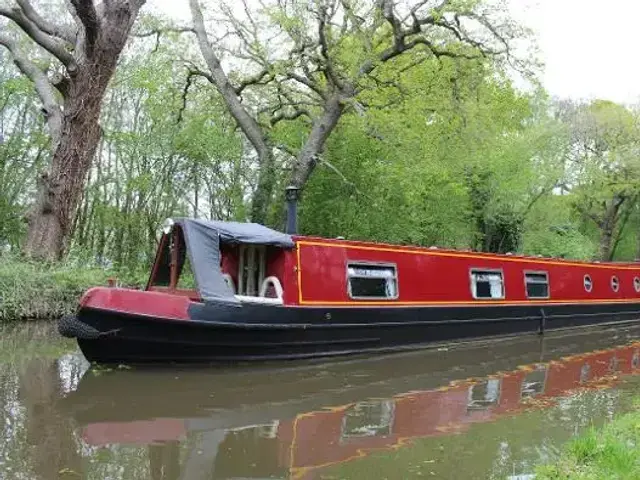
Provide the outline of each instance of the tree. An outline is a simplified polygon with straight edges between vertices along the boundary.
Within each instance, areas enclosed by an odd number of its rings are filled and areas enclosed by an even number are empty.
[[[626,108],[609,101],[596,100],[587,104],[575,104],[568,102],[559,105],[558,114],[569,127],[572,135],[570,152],[564,188],[572,193],[575,208],[587,219],[593,222],[599,233],[599,258],[604,261],[611,260],[614,252],[614,246],[625,218],[630,212],[640,193],[640,126],[637,115]]]
[[[182,98],[184,87],[181,66],[174,64],[179,52],[185,48],[186,39],[177,36],[176,40],[154,47],[153,42],[137,42],[123,54],[103,103],[101,122],[103,133],[76,218],[70,252],[73,258],[93,259],[122,268],[146,270],[154,255],[160,225],[167,217],[188,215],[224,219],[245,218],[242,195],[235,192],[247,189],[243,176],[249,167],[242,157],[242,139],[216,93],[204,82],[190,86],[187,99]]]
[[[221,8],[222,20],[217,24],[222,33],[212,42],[208,37],[199,0],[190,0],[194,28],[208,71],[192,67],[190,75],[203,75],[217,88],[231,114],[257,153],[259,165],[259,176],[253,200],[251,218],[264,223],[275,182],[276,153],[281,151],[290,156],[289,184],[300,189],[304,188],[317,165],[327,160],[322,157],[326,142],[345,112],[366,110],[364,95],[382,85],[393,85],[399,73],[428,60],[474,60],[485,57],[511,59],[510,42],[522,33],[513,23],[478,0],[466,1],[442,0],[437,2],[413,1],[407,6],[391,1],[320,0],[312,2],[260,2],[259,8],[253,9],[243,0],[241,7],[235,9],[224,3]],[[273,128],[283,121],[305,122],[305,133],[294,148],[274,142]],[[223,65],[225,51],[240,66],[233,71]]]
[[[41,100],[51,139],[51,160],[48,170],[39,176],[37,198],[28,216],[28,233],[24,249],[27,254],[36,257],[55,260],[63,255],[89,169],[101,136],[99,121],[102,101],[134,22],[145,0],[106,0],[97,5],[91,0],[68,0],[67,6],[73,22],[52,22],[39,14],[29,0],[17,0],[14,6],[0,6],[0,16],[5,17],[33,42],[46,51],[52,61],[50,66],[44,68],[21,50],[20,42],[4,31],[0,35],[0,44],[10,52],[19,71],[31,80]]]
[[[49,146],[37,97],[29,80],[15,71],[6,52],[2,50],[0,54],[0,247],[5,248],[18,248],[25,236],[25,226],[22,217],[25,207],[31,200],[36,174],[46,161]]]

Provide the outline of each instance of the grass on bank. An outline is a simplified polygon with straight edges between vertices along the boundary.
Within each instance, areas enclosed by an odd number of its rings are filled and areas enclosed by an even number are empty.
[[[0,323],[19,320],[55,318],[74,311],[81,296],[90,287],[107,285],[108,279],[116,277],[123,284],[138,287],[146,282],[146,274],[135,274],[124,272],[117,272],[112,269],[105,269],[93,266],[83,266],[69,262],[60,264],[48,264],[25,260],[18,257],[3,255],[0,259]]]
[[[539,467],[536,473],[535,480],[635,480],[640,479],[640,402],[637,402],[635,411],[616,418],[601,429],[592,428],[568,444],[558,461],[553,464]]]

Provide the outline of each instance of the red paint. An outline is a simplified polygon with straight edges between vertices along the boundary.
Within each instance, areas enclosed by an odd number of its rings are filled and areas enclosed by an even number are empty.
[[[187,296],[151,291],[143,291],[102,287],[96,287],[87,291],[80,301],[80,308],[92,308],[158,317],[185,320],[189,319],[188,310],[191,301]]]
[[[232,278],[233,282],[237,290],[238,280],[239,254],[239,249],[237,245],[226,245],[222,244],[220,248],[221,258],[221,269],[224,274],[229,274]]]
[[[87,426],[82,433],[82,438],[87,444],[101,446],[116,443],[120,443],[140,445],[147,445],[156,442],[176,440],[186,438],[187,429],[184,420],[167,418],[168,419],[157,419],[146,421],[116,422],[94,423]]]
[[[395,300],[381,301],[388,304],[407,302],[478,302],[472,296],[470,284],[470,269],[502,269],[505,288],[505,301],[516,302],[527,301],[524,277],[524,271],[548,271],[550,286],[550,301],[578,301],[640,299],[640,294],[634,290],[633,277],[640,277],[640,264],[608,264],[611,268],[601,268],[603,264],[528,257],[487,254],[439,249],[435,250],[360,242],[353,242],[299,237],[301,276],[303,302],[333,302],[356,303],[348,297],[346,267],[347,263],[353,261],[392,263],[397,266],[399,298]],[[584,288],[583,279],[585,274],[591,275],[593,290],[589,293]],[[610,285],[613,274],[619,278],[620,290],[615,293]],[[305,242],[316,242],[324,245],[305,244]],[[620,267],[634,267],[631,271]],[[436,254],[448,254],[443,257]],[[292,281],[287,287],[293,287]]]
[[[176,296],[180,296],[185,297],[198,302],[202,300],[198,291],[194,289],[172,289],[168,287],[153,286],[149,288],[149,291],[158,292],[164,293]]]
[[[266,256],[265,277],[274,276],[279,279],[284,289],[286,273],[285,265],[288,252],[282,249],[269,246],[266,250]],[[239,253],[239,245],[227,245],[221,244],[221,273],[230,275],[237,291],[238,285]]]

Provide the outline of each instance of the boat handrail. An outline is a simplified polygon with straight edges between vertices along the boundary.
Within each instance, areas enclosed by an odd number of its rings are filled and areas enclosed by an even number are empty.
[[[240,295],[235,295],[235,298],[239,301],[243,303],[250,303],[270,305],[282,305],[283,303],[282,298],[275,298],[263,297]]]
[[[236,294],[235,298],[243,303],[251,303],[269,305],[283,305],[283,289],[281,283],[277,277],[273,276],[266,277],[262,283],[259,296],[240,295]],[[265,296],[270,283],[275,289],[277,297],[275,298]]]
[[[235,295],[236,291],[235,285],[233,279],[230,274],[226,273],[223,273],[222,276],[225,281],[230,287]]]
[[[282,299],[283,295],[283,288],[278,278],[274,276],[270,276],[265,278],[261,286],[259,296],[267,298],[266,295],[269,284],[272,284],[276,292],[277,298]]]

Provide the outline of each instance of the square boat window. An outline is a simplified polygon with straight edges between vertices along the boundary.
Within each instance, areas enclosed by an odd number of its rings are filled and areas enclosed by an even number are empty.
[[[391,434],[394,419],[395,405],[392,400],[373,400],[354,404],[345,411],[342,422],[341,435],[341,440],[347,440],[351,438],[366,437],[383,437]]]
[[[548,274],[545,272],[525,272],[525,282],[527,298],[549,298],[549,285]]]
[[[503,276],[501,271],[481,270],[472,270],[471,273],[472,285],[471,285],[473,297],[477,299],[502,299],[505,297],[504,292]]]
[[[350,297],[354,299],[394,299],[398,298],[397,277],[396,265],[363,264],[348,264],[348,292]]]
[[[501,388],[501,379],[487,379],[470,386],[468,392],[467,413],[478,410],[486,410],[493,406],[495,406],[499,403]]]

